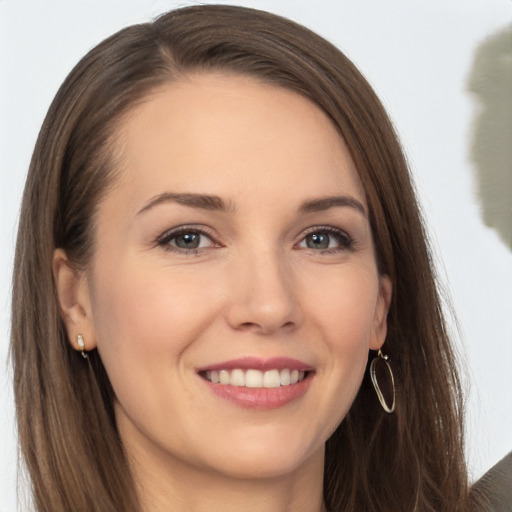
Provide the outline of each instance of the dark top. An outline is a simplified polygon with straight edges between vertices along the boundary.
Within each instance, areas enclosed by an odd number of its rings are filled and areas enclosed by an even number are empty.
[[[483,512],[512,512],[512,452],[511,452],[493,467],[479,480],[472,486],[472,492],[483,504],[480,510]]]

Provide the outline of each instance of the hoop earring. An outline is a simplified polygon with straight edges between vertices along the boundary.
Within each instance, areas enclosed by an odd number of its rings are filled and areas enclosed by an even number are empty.
[[[77,334],[76,338],[76,342],[78,346],[80,351],[83,358],[86,359],[88,358],[88,354],[86,353],[84,340],[82,334]]]
[[[393,374],[390,365],[388,361],[388,356],[383,354],[379,348],[378,354],[372,361],[370,367],[370,376],[374,387],[377,394],[378,399],[384,411],[390,414],[394,412],[395,408],[395,386]],[[379,361],[384,362],[387,368],[390,378],[392,393],[392,403],[390,407],[387,403],[378,382],[376,372],[376,366]]]

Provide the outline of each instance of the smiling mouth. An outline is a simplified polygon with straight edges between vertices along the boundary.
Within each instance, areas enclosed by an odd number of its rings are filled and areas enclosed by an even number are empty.
[[[208,370],[199,372],[200,376],[211,383],[219,385],[252,388],[277,388],[296,384],[307,378],[313,372],[285,368],[280,370],[274,369],[264,371],[256,369],[245,369],[236,368],[234,369]]]
[[[279,408],[298,400],[306,394],[313,380],[316,373],[315,369],[309,364],[293,358],[285,357],[262,358],[249,356],[208,365],[197,369],[197,374],[207,386],[216,396],[244,409],[267,410]]]

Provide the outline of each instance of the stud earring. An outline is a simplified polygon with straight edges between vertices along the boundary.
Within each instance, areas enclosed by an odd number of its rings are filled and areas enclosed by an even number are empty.
[[[379,401],[385,412],[389,413],[393,413],[395,409],[395,386],[393,374],[388,360],[388,356],[383,354],[379,348],[378,354],[372,361],[370,367],[370,376]],[[391,386],[392,401],[391,406],[388,405],[377,379],[377,367],[378,363],[385,364],[388,372]]]
[[[76,338],[76,342],[78,346],[82,356],[85,359],[89,358],[88,357],[87,352],[86,354],[84,339],[82,334],[77,334]]]

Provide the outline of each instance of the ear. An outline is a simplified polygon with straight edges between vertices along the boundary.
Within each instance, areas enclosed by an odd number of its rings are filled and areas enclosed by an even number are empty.
[[[370,349],[377,350],[381,348],[386,338],[387,330],[387,316],[391,302],[392,294],[392,284],[390,278],[386,275],[380,276],[379,290],[379,294],[376,305],[374,318],[374,322],[370,340]]]
[[[69,341],[75,350],[79,350],[76,338],[78,334],[82,334],[85,344],[85,349],[90,350],[96,347],[96,339],[90,299],[88,283],[84,272],[79,272],[72,266],[67,257],[66,252],[62,249],[55,249],[53,257],[53,273],[61,312],[67,331]]]

